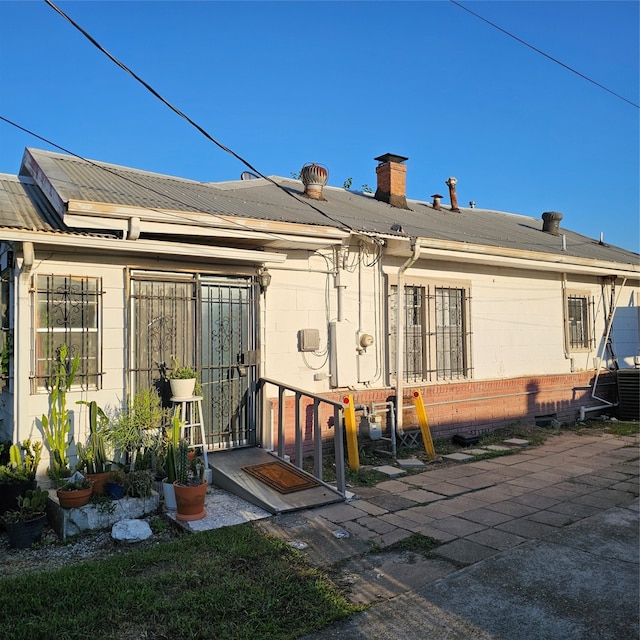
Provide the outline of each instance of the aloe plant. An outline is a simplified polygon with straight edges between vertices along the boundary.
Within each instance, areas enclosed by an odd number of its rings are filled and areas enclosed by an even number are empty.
[[[70,363],[68,359],[68,348],[66,344],[62,344],[58,350],[54,371],[53,382],[50,388],[50,406],[49,415],[42,415],[41,422],[47,445],[53,458],[53,471],[56,476],[64,475],[69,465],[68,450],[73,441],[70,414],[66,404],[66,395],[73,383],[79,367],[79,357],[78,353]]]

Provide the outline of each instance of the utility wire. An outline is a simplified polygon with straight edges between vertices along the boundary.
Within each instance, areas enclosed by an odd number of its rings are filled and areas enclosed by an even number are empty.
[[[345,223],[332,217],[306,200],[302,200],[267,176],[263,174],[246,160],[211,136],[205,129],[173,105],[151,86],[128,67],[100,45],[93,37],[59,8],[50,0],[44,0],[50,7],[65,19],[97,48],[118,66],[129,74],[165,105],[199,131],[202,135],[221,149],[233,156],[253,172],[277,187],[299,202],[306,204],[314,210],[338,225],[344,229],[353,230]]]
[[[550,60],[607,92],[616,97],[639,109],[640,105],[635,103],[621,95],[615,92],[555,58],[525,41],[466,7],[455,0],[449,0],[451,3],[467,12],[529,48]]]
[[[137,181],[132,178],[121,173],[113,168],[100,164],[75,153],[32,131],[1,115],[0,120],[44,142],[49,145],[58,149],[100,170],[111,174],[142,189],[163,197],[179,205],[193,208],[193,205],[181,200],[170,194],[159,190]],[[253,227],[234,220],[230,220],[229,216],[208,212],[202,212],[217,218],[223,218],[226,222],[230,222],[236,226],[238,230],[254,231]],[[188,215],[179,215],[175,214],[175,219],[182,221],[190,221],[202,224],[201,220],[189,217]],[[265,234],[277,239],[284,240],[284,237],[274,232],[265,232]],[[157,207],[147,207],[151,210],[168,215],[166,211]]]

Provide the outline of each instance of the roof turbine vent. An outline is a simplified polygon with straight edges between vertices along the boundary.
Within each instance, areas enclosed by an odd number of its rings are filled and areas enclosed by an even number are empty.
[[[543,231],[555,235],[559,235],[559,224],[563,217],[562,213],[556,212],[545,212],[542,214],[543,224]]]
[[[312,199],[321,200],[325,200],[322,193],[323,189],[327,182],[328,178],[328,171],[324,166],[314,163],[307,163],[302,167],[300,176],[302,182],[305,186],[304,195]]]

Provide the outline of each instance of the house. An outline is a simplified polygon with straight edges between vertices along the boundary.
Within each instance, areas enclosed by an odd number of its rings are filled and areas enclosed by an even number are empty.
[[[416,425],[414,391],[420,390],[434,436],[474,433],[516,423],[573,420],[591,413],[619,411],[618,372],[640,367],[638,301],[640,281],[639,255],[568,230],[572,220],[552,211],[535,218],[458,205],[455,178],[447,179],[448,199],[437,193],[424,200],[406,199],[406,158],[388,153],[376,159],[377,189],[373,195],[327,186],[327,170],[318,164],[304,165],[300,180],[277,177],[266,179],[245,173],[239,181],[203,183],[27,147],[18,176],[0,175],[0,224],[2,351],[1,436],[14,441],[40,437],[39,418],[48,408],[47,383],[57,346],[67,341],[80,357],[80,372],[72,400],[94,399],[102,406],[116,405],[139,387],[162,384],[161,368],[174,356],[198,366],[202,378],[207,449],[213,453],[257,446],[271,450],[290,440],[295,420],[284,409],[298,410],[298,440],[286,450],[296,459],[311,446],[313,397],[339,402],[349,396],[358,411],[361,438],[385,439],[393,425],[399,438]],[[330,437],[336,420],[320,419],[321,437]],[[264,406],[256,400],[258,389],[267,396]],[[76,435],[84,428],[78,418]]]

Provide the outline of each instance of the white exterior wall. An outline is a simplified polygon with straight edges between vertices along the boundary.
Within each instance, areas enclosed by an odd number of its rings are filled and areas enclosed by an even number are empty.
[[[381,300],[387,299],[378,265],[366,266],[358,263],[357,253],[352,253],[347,268],[340,271],[340,284],[343,288],[342,309],[338,309],[338,294],[335,275],[331,272],[332,254],[327,254],[328,262],[316,255],[301,252],[290,256],[283,267],[270,267],[272,280],[266,296],[266,311],[264,311],[266,352],[262,373],[266,376],[313,392],[320,393],[331,389],[330,379],[331,373],[329,353],[329,324],[340,319],[347,324],[346,331],[353,339],[348,338],[340,346],[337,358],[341,366],[353,372],[353,386],[384,386],[383,379],[384,348],[386,341],[384,321],[381,317]],[[316,352],[300,352],[298,348],[298,331],[309,328],[320,330],[320,349]],[[366,349],[359,348],[359,335],[364,332],[373,336],[374,344]]]
[[[76,404],[77,400],[95,401],[106,411],[119,407],[124,396],[125,344],[126,329],[124,325],[125,313],[124,268],[99,262],[87,263],[74,263],[71,255],[60,255],[57,260],[38,261],[36,251],[36,261],[30,273],[19,275],[19,330],[16,326],[15,362],[14,383],[14,411],[16,418],[17,432],[14,437],[20,441],[25,439],[42,440],[41,416],[49,412],[49,394],[42,391],[32,394],[29,381],[33,368],[33,355],[32,346],[33,324],[32,296],[29,292],[32,280],[39,275],[77,275],[102,278],[102,303],[102,388],[97,390],[72,391],[67,394],[67,406],[71,413],[74,441],[84,442],[88,428],[86,407]],[[49,464],[48,451],[45,446],[42,465],[44,471]]]
[[[532,375],[562,374],[593,369],[602,353],[605,312],[609,307],[610,288],[603,290],[599,277],[567,275],[565,285],[563,274],[498,267],[474,267],[474,271],[437,261],[419,260],[405,272],[405,280],[468,288],[471,296],[470,310],[471,350],[474,380],[511,378]],[[266,354],[267,376],[317,393],[330,390],[329,380],[316,381],[313,374],[330,372],[326,356],[299,352],[297,346],[297,331],[304,328],[318,328],[321,336],[320,350],[327,349],[328,323],[338,317],[336,284],[333,275],[288,270],[323,266],[316,258],[287,260],[283,268],[273,269],[273,279],[267,295]],[[379,266],[348,269],[340,274],[344,287],[342,316],[353,326],[354,344],[357,348],[358,325],[362,317],[362,331],[374,334],[375,345],[361,354],[341,353],[339,361],[354,357],[360,369],[354,388],[380,388],[386,386],[387,308],[388,303],[387,286],[397,285],[398,258],[385,266],[386,282],[381,280]],[[638,356],[639,316],[637,304],[639,294],[636,281],[635,288],[627,284],[619,295],[613,337],[614,348],[621,367],[633,366],[634,356]],[[567,352],[565,342],[565,290],[594,298],[593,308],[589,305],[595,343],[591,349]],[[328,297],[324,294],[328,282]]]

